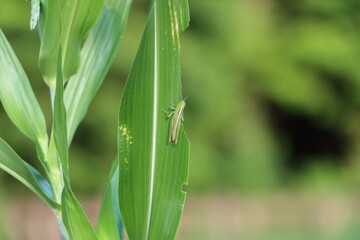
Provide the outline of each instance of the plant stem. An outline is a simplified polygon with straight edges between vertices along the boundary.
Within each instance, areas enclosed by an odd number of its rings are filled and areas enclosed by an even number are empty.
[[[48,152],[47,157],[47,162],[49,166],[49,169],[48,178],[53,190],[54,198],[55,201],[61,204],[61,195],[64,187],[64,183],[62,169],[60,161],[58,161],[58,158],[56,150],[55,142],[53,136],[51,136]],[[53,212],[57,221],[62,240],[68,240],[69,238],[67,232],[67,231],[62,220],[62,209],[53,209]]]
[[[51,138],[49,146],[47,158],[47,162],[49,166],[49,171],[48,176],[54,195],[55,201],[61,203],[61,197],[62,191],[64,187],[63,176],[61,164],[58,159],[55,143],[53,136],[51,136]]]

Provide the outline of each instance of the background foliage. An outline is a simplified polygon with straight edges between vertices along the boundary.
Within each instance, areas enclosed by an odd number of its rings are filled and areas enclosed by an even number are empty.
[[[190,27],[182,36],[182,63],[184,94],[189,96],[185,117],[185,126],[191,142],[190,183],[188,190],[190,194],[200,194],[206,192],[252,192],[282,190],[354,192],[360,183],[360,20],[360,2],[355,0],[298,0],[294,1],[280,0],[248,0],[208,1],[190,1],[191,19]],[[116,132],[118,105],[124,83],[139,44],[147,13],[147,1],[139,0],[134,3],[125,37],[114,65],[93,103],[88,114],[76,135],[70,152],[73,186],[76,191],[85,194],[97,193],[104,188],[111,162],[116,154]],[[1,0],[0,24],[24,67],[46,115],[50,116],[49,96],[37,67],[39,44],[37,31],[29,31],[30,8],[28,2]],[[0,105],[0,135],[9,142],[24,159],[33,159],[32,165],[38,164],[31,144],[11,125]],[[12,187],[23,187],[1,172],[1,181]]]
[[[358,126],[360,98],[360,43],[360,15],[357,1],[284,1],[225,1],[221,3],[212,0],[204,2],[191,1],[191,27],[183,35],[182,40],[184,95],[190,95],[186,112],[186,126],[192,141],[191,182],[190,191],[271,189],[296,185],[306,187],[307,183],[318,180],[330,187],[353,187],[360,182],[358,151],[360,130]],[[104,184],[111,162],[116,151],[116,119],[120,94],[139,42],[146,15],[147,1],[136,1],[134,6],[125,38],[116,61],[108,77],[91,107],[90,111],[75,137],[71,152],[74,187],[84,193],[98,192]],[[29,4],[21,1],[6,1],[0,11],[0,23],[28,74],[45,114],[50,115],[50,108],[47,101],[48,95],[37,67],[39,44],[37,32],[28,30]],[[35,159],[35,155],[28,141],[12,126],[1,109],[0,134],[26,159]],[[92,177],[95,173],[100,177],[100,181]],[[19,16],[14,19],[10,16],[15,13]]]

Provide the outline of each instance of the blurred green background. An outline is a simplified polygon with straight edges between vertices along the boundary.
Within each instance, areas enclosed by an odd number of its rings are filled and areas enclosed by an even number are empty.
[[[360,206],[359,202],[360,164],[360,0],[223,0],[194,1],[190,1],[191,21],[189,29],[182,34],[183,94],[189,96],[185,116],[185,126],[191,142],[190,183],[188,189],[189,197],[178,239],[313,239],[355,240],[360,238]],[[99,195],[104,188],[111,163],[116,154],[116,131],[119,102],[125,81],[138,47],[146,19],[147,1],[135,0],[126,33],[116,60],[103,85],[90,108],[88,115],[78,130],[72,146],[70,166],[73,186],[77,193],[88,198]],[[38,32],[29,30],[30,3],[20,0],[1,0],[0,24],[26,71],[51,126],[49,96],[37,66],[39,46]],[[39,168],[33,144],[20,134],[8,119],[0,105],[0,135],[25,159]],[[1,171],[0,178],[7,199],[17,199],[25,194],[23,186]],[[217,225],[221,220],[227,222],[225,230]],[[331,215],[336,223],[327,222]],[[288,219],[296,219],[290,225]]]

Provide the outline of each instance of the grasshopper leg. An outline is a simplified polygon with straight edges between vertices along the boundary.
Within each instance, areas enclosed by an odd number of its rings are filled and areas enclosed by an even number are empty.
[[[162,109],[162,111],[166,114],[167,118],[169,118],[173,116],[174,114],[174,112],[168,113],[166,110]]]

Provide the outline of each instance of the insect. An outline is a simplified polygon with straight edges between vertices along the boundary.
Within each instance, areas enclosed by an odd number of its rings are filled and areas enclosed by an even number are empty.
[[[172,111],[169,113],[165,110],[161,110],[167,114],[167,118],[170,118],[171,116],[171,121],[169,138],[168,142],[174,142],[176,145],[178,141],[178,137],[181,125],[181,121],[183,121],[183,114],[186,104],[185,100],[188,98],[186,97],[183,99],[175,106],[173,104],[168,108]]]

